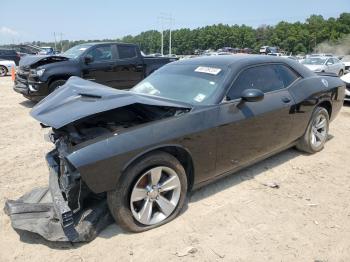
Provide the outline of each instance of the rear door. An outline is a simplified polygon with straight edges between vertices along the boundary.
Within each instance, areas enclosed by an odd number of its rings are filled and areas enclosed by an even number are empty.
[[[113,52],[113,44],[105,44],[101,45],[98,45],[92,48],[87,52],[85,56],[91,56],[93,61],[88,64],[83,63],[83,68],[82,72],[83,78],[92,81],[112,87],[116,86],[117,81],[114,70],[115,69],[116,61],[115,52]]]
[[[329,58],[326,63],[327,67],[327,72],[333,73],[337,73],[337,69],[338,67],[335,63],[334,59],[333,58]]]
[[[218,129],[217,172],[220,174],[241,166],[284,147],[291,143],[292,139],[290,131],[292,124],[292,109],[294,102],[287,88],[292,85],[299,79],[299,75],[287,66],[282,64],[267,64],[251,67],[246,69],[240,73],[227,94],[231,101],[222,103],[220,113],[220,125]],[[240,102],[241,95],[244,89],[259,89],[264,92],[264,99],[257,102]]]
[[[335,68],[335,72],[333,73],[339,74],[341,70],[344,70],[343,66],[344,68],[344,66],[342,62],[338,59],[337,58],[333,58]]]
[[[134,45],[120,44],[116,44],[117,54],[117,60],[115,70],[115,75],[117,80],[116,83],[116,88],[123,89],[129,89],[141,81],[144,77],[144,72],[145,70],[143,60],[138,51],[138,48]]]

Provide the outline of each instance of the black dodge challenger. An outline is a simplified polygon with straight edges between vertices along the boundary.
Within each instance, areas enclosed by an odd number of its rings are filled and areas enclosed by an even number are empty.
[[[92,204],[104,200],[116,222],[127,231],[140,232],[165,224],[177,216],[184,204],[188,192],[213,180],[227,175],[288,148],[295,146],[304,152],[313,153],[322,150],[327,139],[330,121],[336,117],[343,104],[345,89],[344,83],[337,76],[317,75],[302,65],[292,60],[268,56],[238,55],[200,58],[175,62],[163,67],[128,91],[116,90],[75,77],[70,78],[68,82],[43,100],[32,110],[31,115],[40,122],[43,127],[52,127],[49,136],[56,148],[46,156],[50,171],[50,200],[43,201],[44,193],[30,193],[31,198],[34,194],[37,200],[35,208],[26,203],[26,196],[17,201],[8,201],[5,209],[11,217],[14,227],[38,232],[50,240],[48,230],[35,228],[33,220],[31,227],[23,225],[23,220],[17,223],[14,214],[19,214],[24,210],[45,212],[44,203],[54,210],[54,219],[58,221],[68,239],[73,241],[81,236],[81,213]]]

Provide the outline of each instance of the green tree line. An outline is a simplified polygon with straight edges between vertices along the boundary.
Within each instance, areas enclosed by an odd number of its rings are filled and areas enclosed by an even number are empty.
[[[257,53],[260,47],[265,45],[272,46],[276,46],[285,51],[295,54],[312,52],[319,44],[324,42],[337,44],[345,37],[350,34],[350,13],[342,13],[339,17],[326,19],[320,15],[312,15],[303,22],[297,22],[293,23],[282,21],[275,26],[267,25],[262,25],[256,28],[245,25],[234,25],[220,24],[191,29],[185,28],[172,31],[172,53],[184,55],[193,54],[194,50],[199,49],[218,49],[223,47],[246,48],[251,48]],[[71,41],[65,40],[58,44],[57,48],[64,51],[73,46],[82,43],[94,41],[117,41],[138,44],[145,53],[159,53],[161,48],[161,32],[154,30],[150,30],[134,36],[130,35],[125,36],[119,39],[110,39],[82,41]],[[168,54],[169,31],[164,31],[164,52]],[[46,43],[35,41],[31,44],[41,45],[42,46],[47,45],[54,46],[54,43]]]

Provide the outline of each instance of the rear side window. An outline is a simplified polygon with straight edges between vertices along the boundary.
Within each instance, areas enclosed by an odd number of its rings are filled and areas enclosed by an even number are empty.
[[[284,85],[284,87],[288,87],[290,85],[297,79],[301,76],[297,74],[297,73],[288,67],[283,65],[274,65],[274,67],[281,80],[283,81]]]
[[[117,46],[119,57],[119,59],[128,59],[137,57],[136,47],[134,46],[119,45]]]
[[[241,97],[242,92],[246,89],[258,89],[266,93],[283,89],[287,87],[297,79],[300,77],[292,70],[286,66],[277,64],[275,65],[263,65],[250,68],[243,71],[238,77],[229,91],[228,96],[232,99],[236,99]]]

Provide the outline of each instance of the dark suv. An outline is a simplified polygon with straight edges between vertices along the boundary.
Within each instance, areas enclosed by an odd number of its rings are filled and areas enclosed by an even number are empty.
[[[34,101],[39,101],[63,84],[72,76],[76,76],[118,89],[129,89],[153,72],[164,65],[178,59],[163,57],[147,57],[143,56],[138,46],[133,44],[113,43],[88,43],[75,46],[60,55],[44,56],[26,56],[21,59],[20,65],[16,75],[14,90],[22,94],[27,98]]]
[[[18,66],[19,65],[20,57],[18,53],[14,50],[10,49],[0,49],[0,59],[6,60],[10,60],[15,62],[16,66]]]

